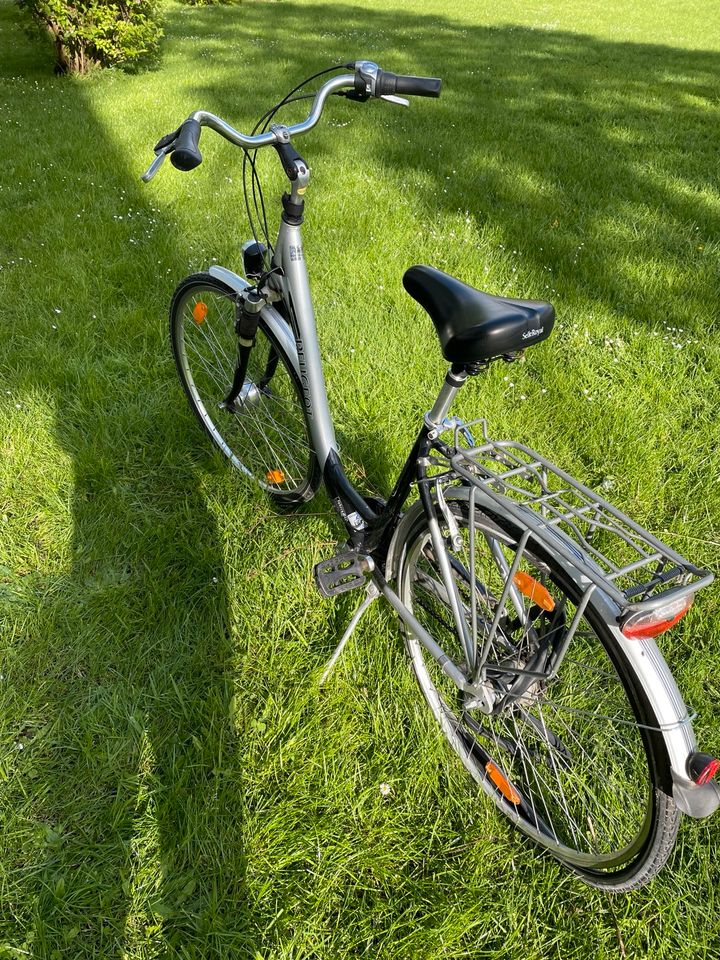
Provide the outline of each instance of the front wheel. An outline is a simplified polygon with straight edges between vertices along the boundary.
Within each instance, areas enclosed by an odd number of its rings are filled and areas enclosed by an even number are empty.
[[[537,547],[524,551],[498,620],[498,607],[517,552],[521,532],[505,519],[473,508],[465,488],[447,496],[447,505],[456,519],[461,543],[448,555],[453,583],[449,590],[434,550],[427,518],[419,503],[411,509],[403,542],[398,546],[397,587],[400,598],[469,681],[478,678],[481,651],[487,655],[483,697],[462,693],[412,632],[405,630],[407,648],[420,688],[443,733],[475,781],[510,821],[594,886],[624,892],[646,883],[666,862],[676,837],[680,814],[664,786],[669,781],[668,760],[653,716],[641,693],[641,686],[607,625],[589,603],[580,619],[554,679],[546,677],[576,616],[580,596],[571,578],[557,561]],[[458,639],[453,611],[452,588],[472,645]],[[473,649],[479,659],[469,664]]]
[[[182,281],[175,292],[170,311],[170,332],[172,348],[179,376],[192,409],[209,437],[237,469],[253,479],[278,502],[290,505],[310,500],[320,484],[320,468],[311,443],[304,411],[302,388],[296,371],[282,344],[262,316],[239,396],[230,404],[223,404],[233,382],[238,356],[238,342],[235,330],[236,292],[208,274],[197,274]]]

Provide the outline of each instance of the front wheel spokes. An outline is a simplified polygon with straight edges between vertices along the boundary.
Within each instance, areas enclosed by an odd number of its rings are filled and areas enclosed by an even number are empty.
[[[172,347],[180,378],[194,412],[211,439],[240,471],[253,478],[275,499],[286,504],[306,502],[322,481],[306,418],[302,387],[293,357],[276,335],[272,323],[261,316],[253,346],[247,357],[247,369],[238,364],[238,339],[236,329],[236,293],[205,273],[188,278],[180,284],[173,298],[170,321]],[[234,394],[233,402],[223,404],[224,399]]]
[[[302,469],[291,449],[293,442],[302,440],[286,432],[275,420],[266,408],[263,412],[264,421],[252,403],[244,404],[240,414],[236,415],[236,419],[244,433],[248,442],[257,453],[258,462],[271,463],[277,468],[292,482],[296,482]],[[258,447],[257,442],[261,443],[263,453]]]

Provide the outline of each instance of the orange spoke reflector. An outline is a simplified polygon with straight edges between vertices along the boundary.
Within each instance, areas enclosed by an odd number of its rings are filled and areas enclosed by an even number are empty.
[[[528,574],[522,571],[518,571],[513,578],[513,582],[520,591],[534,603],[538,605],[542,609],[549,612],[553,611],[555,607],[555,602],[547,589],[534,578]]]
[[[501,771],[492,761],[488,761],[486,765],[486,772],[492,782],[509,802],[517,806],[521,801],[521,796]]]
[[[203,323],[207,317],[208,309],[207,304],[202,301],[199,301],[194,305],[192,313],[194,322],[199,325]]]
[[[267,482],[273,484],[277,485],[281,484],[285,482],[285,475],[283,471],[279,469],[273,469],[266,472],[266,478]]]

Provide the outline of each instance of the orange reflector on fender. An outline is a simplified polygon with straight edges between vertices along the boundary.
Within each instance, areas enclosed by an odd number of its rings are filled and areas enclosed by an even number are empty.
[[[273,469],[266,472],[266,478],[267,482],[273,484],[277,485],[281,484],[285,482],[285,475],[283,471],[279,469]]]
[[[487,774],[492,782],[509,802],[517,806],[521,801],[521,796],[501,771],[492,761],[488,761],[485,768]]]
[[[520,591],[534,603],[547,612],[553,611],[555,607],[555,602],[547,589],[534,578],[528,574],[522,571],[518,571],[513,578],[513,582]]]
[[[207,317],[208,309],[207,305],[203,301],[198,301],[194,306],[192,312],[194,322],[199,325],[203,323]]]

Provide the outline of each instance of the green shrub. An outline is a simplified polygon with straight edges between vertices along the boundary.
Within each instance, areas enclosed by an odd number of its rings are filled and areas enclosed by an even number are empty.
[[[198,6],[223,5],[221,4],[229,5],[237,2],[241,4],[242,0],[181,0],[186,4],[194,6]]]
[[[135,62],[156,52],[161,34],[157,0],[64,0],[17,0],[20,7],[27,11],[41,28],[49,32],[55,45],[57,73],[85,73],[93,67]]]

